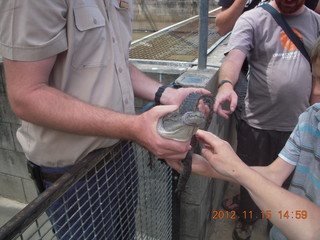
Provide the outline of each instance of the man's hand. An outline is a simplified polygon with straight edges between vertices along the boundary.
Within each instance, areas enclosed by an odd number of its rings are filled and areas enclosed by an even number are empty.
[[[171,105],[180,105],[183,101],[189,94],[193,92],[197,92],[203,94],[211,94],[211,92],[203,88],[182,88],[176,89],[170,88],[166,88],[161,98],[161,102],[162,104]]]
[[[174,111],[179,107],[175,105],[170,105],[168,106],[157,106],[148,111],[147,111],[142,114],[137,116],[137,118],[133,124],[134,127],[133,140],[150,151],[159,158],[173,160],[179,160],[184,159],[187,153],[191,148],[190,141],[181,142],[161,137],[157,130],[157,125],[159,118],[170,112]]]
[[[232,114],[234,111],[237,105],[238,99],[238,97],[236,93],[233,89],[233,87],[231,84],[227,83],[225,83],[225,84],[221,86],[216,96],[214,107],[214,112],[218,114],[222,117],[228,119],[230,114]],[[223,109],[223,105],[225,102],[229,102],[230,103],[229,110],[225,109]]]
[[[224,60],[222,65],[219,71],[219,81],[225,80],[232,81],[232,84],[228,83],[221,85],[216,96],[214,107],[214,112],[227,119],[231,113],[233,113],[237,105],[238,101],[238,97],[236,93],[233,88],[237,82],[240,74],[241,68],[246,57],[245,53],[238,49],[232,49],[228,54]],[[226,101],[230,103],[229,110],[222,109],[222,107]]]

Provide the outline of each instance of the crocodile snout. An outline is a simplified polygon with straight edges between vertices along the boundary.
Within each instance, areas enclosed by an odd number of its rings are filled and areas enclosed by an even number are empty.
[[[204,123],[205,123],[206,119],[206,118],[205,114],[199,111],[196,111],[192,112],[185,112],[187,113],[183,114],[182,119],[183,124],[188,126],[199,127]]]

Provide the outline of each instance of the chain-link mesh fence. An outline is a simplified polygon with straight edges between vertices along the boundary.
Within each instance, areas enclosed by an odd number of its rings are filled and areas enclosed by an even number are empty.
[[[154,34],[133,43],[130,50],[130,59],[135,59],[152,61],[153,60],[158,61],[162,60],[165,61],[192,62],[196,60],[198,56],[199,40],[199,18],[197,17],[180,23],[174,26],[159,31]],[[208,47],[213,45],[221,38],[216,31],[215,18],[210,16],[208,19]]]
[[[131,142],[121,142],[115,146],[111,148],[94,152],[79,162],[64,174],[53,184],[0,229],[0,239],[77,239],[138,239],[172,239],[172,170],[160,161],[155,160],[155,157],[143,148]]]

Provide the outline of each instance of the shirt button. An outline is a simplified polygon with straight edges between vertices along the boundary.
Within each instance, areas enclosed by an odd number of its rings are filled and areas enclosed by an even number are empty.
[[[122,67],[119,67],[119,73],[122,73],[123,70]]]

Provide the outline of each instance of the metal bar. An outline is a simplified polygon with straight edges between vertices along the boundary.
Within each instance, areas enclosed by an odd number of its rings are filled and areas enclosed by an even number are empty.
[[[207,51],[207,55],[208,55],[220,45],[231,33],[230,31],[229,33],[228,33],[224,36],[223,36],[212,45]],[[221,66],[222,65],[218,65],[206,64],[206,67],[213,67],[220,68]],[[196,66],[200,64],[199,63],[198,59],[191,63],[192,64],[192,66]]]
[[[163,60],[150,60],[138,59],[134,59],[130,58],[129,61],[138,64],[154,64],[166,66],[173,66],[190,67],[192,66],[192,62],[173,61]]]
[[[200,15],[199,22],[200,20],[199,27],[199,43],[198,62],[198,69],[201,70],[206,69],[207,59],[208,36],[208,0],[201,0],[200,3]]]
[[[181,208],[180,200],[175,193],[175,190],[177,186],[179,175],[179,173],[174,170],[172,172],[172,240],[179,240],[180,238],[180,206]]]
[[[143,41],[148,38],[158,36],[156,35],[162,34],[167,31],[173,28],[175,28],[180,27],[180,26],[192,21],[196,20],[199,16],[197,15],[190,18],[184,20],[175,24],[169,26],[161,29],[151,34],[139,39],[135,41],[133,41],[131,45],[134,45],[142,41]],[[218,11],[222,8],[220,7],[219,7],[215,9],[210,11],[210,13],[217,11]],[[214,15],[213,18],[215,17]]]
[[[214,49],[218,47],[227,37],[230,37],[228,36],[232,33],[230,31],[229,33],[224,36],[223,36],[218,40],[208,49],[207,54],[211,53]]]

